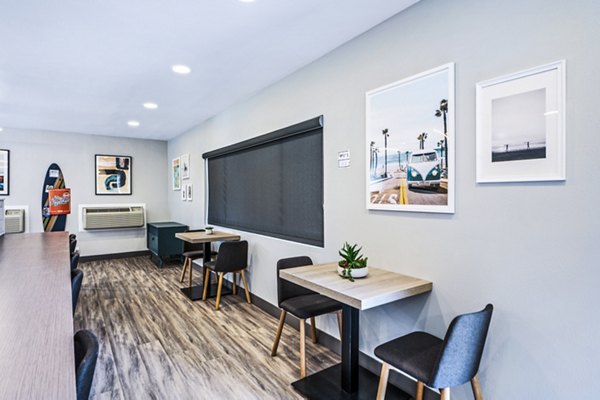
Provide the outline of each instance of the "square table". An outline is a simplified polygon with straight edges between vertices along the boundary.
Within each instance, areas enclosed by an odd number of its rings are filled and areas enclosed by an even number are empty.
[[[367,277],[352,282],[339,276],[337,270],[337,262],[284,269],[280,271],[280,277],[338,301],[343,304],[342,336],[341,341],[342,347],[341,364],[323,370],[293,383],[294,388],[311,399],[350,399],[375,398],[377,383],[376,377],[365,369],[359,366],[359,311],[375,307],[430,291],[432,290],[432,282],[422,279],[369,266],[369,272]]]
[[[240,240],[240,235],[218,231],[213,231],[212,235],[202,231],[198,231],[196,232],[186,232],[176,233],[175,237],[190,243],[204,243],[203,259],[203,263],[211,261],[211,243],[217,241],[231,241]],[[200,300],[202,297],[203,286],[198,285],[196,286],[192,286],[185,288],[181,288],[181,290],[191,301]],[[190,267],[193,270],[192,264]]]

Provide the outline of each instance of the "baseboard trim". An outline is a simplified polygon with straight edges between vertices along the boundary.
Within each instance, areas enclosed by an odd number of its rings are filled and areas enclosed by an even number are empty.
[[[80,258],[80,262],[105,260],[112,259],[128,258],[130,257],[149,256],[151,251],[145,250],[143,251],[139,251],[120,253],[103,254],[99,255],[81,256]]]

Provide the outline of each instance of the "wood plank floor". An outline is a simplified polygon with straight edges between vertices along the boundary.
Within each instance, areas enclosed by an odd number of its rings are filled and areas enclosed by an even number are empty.
[[[276,357],[271,357],[270,352],[277,324],[276,319],[237,296],[224,296],[219,313],[214,310],[215,300],[191,302],[179,290],[180,265],[175,264],[159,269],[146,256],[122,259],[85,262],[79,266],[85,274],[75,317],[75,330],[89,329],[99,337],[100,353],[91,394],[91,399],[225,399],[302,399],[289,384],[299,378],[299,336],[297,331],[286,325]],[[307,340],[307,373],[312,373],[339,362],[339,357],[324,347]],[[200,273],[194,271],[196,283],[200,282]]]

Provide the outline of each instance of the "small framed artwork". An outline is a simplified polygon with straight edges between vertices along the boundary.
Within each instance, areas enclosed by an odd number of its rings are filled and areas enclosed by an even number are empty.
[[[0,194],[5,196],[9,195],[10,173],[9,175],[10,169],[10,151],[5,149],[0,149]]]
[[[565,60],[556,62],[478,83],[476,87],[477,103],[476,128],[476,178],[478,183],[500,182],[555,181],[565,180]]]
[[[174,191],[181,190],[181,178],[180,159],[179,157],[172,159],[172,187]]]
[[[181,199],[182,201],[186,201],[187,199],[187,188],[186,184],[182,184],[181,189]]]
[[[97,154],[95,157],[95,186],[96,195],[132,195],[132,157],[128,156],[114,155],[103,155]]]
[[[192,184],[187,184],[187,199],[188,201],[192,201],[193,200],[192,195]]]
[[[448,213],[454,213],[455,170],[454,91],[454,64],[450,63],[375,89],[366,93],[366,163],[365,168],[367,184],[366,199],[367,208],[373,210]]]
[[[181,179],[189,179],[190,177],[190,159],[189,154],[183,154],[185,155],[181,155],[180,159]]]

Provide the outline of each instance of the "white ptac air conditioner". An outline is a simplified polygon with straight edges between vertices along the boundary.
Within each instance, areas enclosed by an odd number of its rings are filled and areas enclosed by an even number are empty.
[[[144,207],[140,206],[124,206],[122,207],[82,207],[82,213],[83,229],[87,230],[106,229],[131,228],[139,228],[144,227]]]
[[[5,233],[21,233],[25,231],[25,209],[7,209],[5,212]]]

